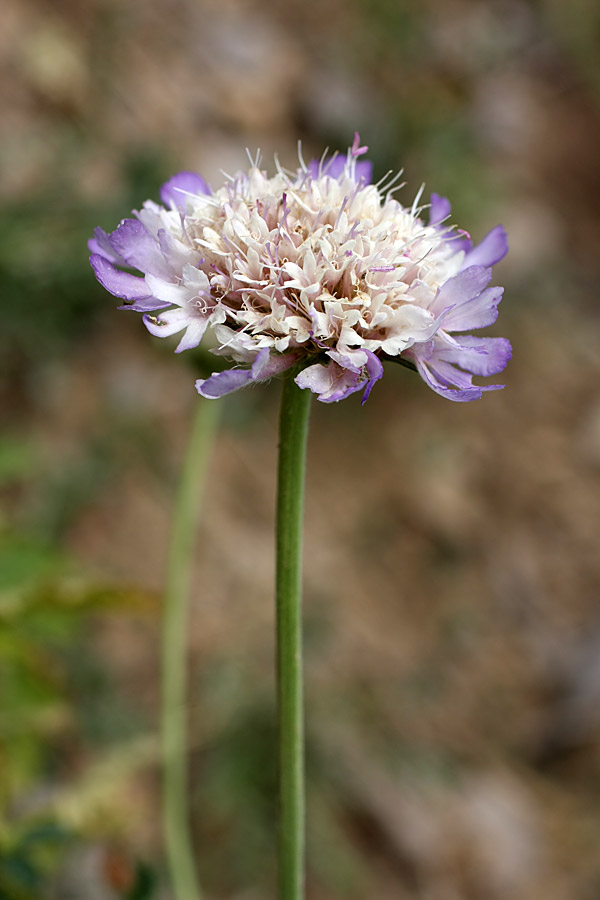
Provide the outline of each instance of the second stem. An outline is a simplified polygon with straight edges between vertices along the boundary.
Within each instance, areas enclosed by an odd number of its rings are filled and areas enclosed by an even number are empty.
[[[189,797],[187,768],[186,673],[189,593],[198,518],[209,453],[212,446],[220,408],[220,402],[196,398],[186,457],[181,471],[174,511],[167,572],[162,639],[162,736],[163,758],[163,815],[167,853],[175,900],[200,900],[201,893],[197,877],[189,824]]]

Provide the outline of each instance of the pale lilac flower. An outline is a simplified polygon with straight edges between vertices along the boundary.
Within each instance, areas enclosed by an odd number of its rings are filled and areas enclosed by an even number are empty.
[[[358,158],[366,152],[357,135],[347,154],[303,164],[294,173],[280,169],[270,178],[255,164],[214,192],[196,173],[184,172],[173,177],[161,190],[162,205],[149,201],[109,235],[97,228],[90,246],[95,275],[106,289],[124,301],[122,308],[143,312],[147,329],[156,336],[182,335],[175,352],[196,348],[209,327],[218,346],[212,351],[239,364],[197,382],[197,389],[204,397],[218,397],[297,366],[296,384],[313,391],[322,402],[333,402],[363,390],[363,403],[383,371],[383,360],[392,360],[413,366],[436,393],[453,400],[469,401],[503,385],[474,386],[472,375],[495,375],[504,369],[512,352],[506,339],[477,337],[464,333],[494,323],[503,288],[489,286],[492,266],[507,253],[506,234],[500,225],[474,247],[467,233],[449,226],[450,203],[433,193],[426,222],[418,199],[407,209],[392,196],[395,180],[371,185],[371,164]]]

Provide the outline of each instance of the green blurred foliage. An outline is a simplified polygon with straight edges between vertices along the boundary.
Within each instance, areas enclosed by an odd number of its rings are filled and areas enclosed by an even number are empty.
[[[94,618],[109,610],[126,611],[139,605],[139,592],[95,585],[84,579],[64,556],[32,537],[3,533],[0,548],[0,756],[2,776],[0,790],[0,898],[8,900],[43,900],[54,897],[52,873],[57,872],[67,852],[94,835],[94,810],[90,807],[90,827],[80,831],[61,818],[60,790],[71,789],[71,769],[78,771],[87,756],[100,754],[109,747],[124,746],[148,727],[143,717],[116,692],[108,665],[93,652],[89,629]],[[156,871],[141,861],[136,864],[135,879],[123,894],[114,894],[123,900],[148,900],[155,894]],[[84,795],[80,815],[86,820]]]
[[[66,855],[95,832],[75,829],[61,811],[60,794],[87,757],[102,752],[102,748],[124,745],[148,728],[143,716],[115,691],[113,676],[106,661],[98,657],[90,640],[94,618],[111,611],[123,614],[140,607],[140,591],[95,583],[59,547],[56,538],[78,510],[73,491],[77,492],[78,474],[73,469],[61,488],[53,483],[52,472],[44,472],[34,447],[26,440],[8,436],[0,441],[0,488],[8,496],[28,482],[34,472],[40,497],[46,493],[46,500],[24,517],[19,529],[0,523],[0,876],[1,900],[43,900],[54,897],[53,881]],[[154,894],[156,871],[139,861],[133,882],[124,894],[114,894],[124,900],[149,900]],[[89,500],[89,480],[97,481],[97,468],[87,466],[79,475],[84,499]],[[90,809],[90,824],[96,814]]]
[[[39,821],[12,831],[7,838],[0,839],[0,899],[5,900],[42,900],[50,897],[49,880],[59,864],[61,856],[73,837],[68,831],[54,821]]]
[[[132,148],[122,159],[122,176],[100,206],[72,188],[72,162],[90,151],[91,139],[75,132],[62,137],[59,167],[52,172],[52,177],[18,200],[3,203],[0,209],[0,281],[5,311],[0,339],[1,376],[10,376],[28,366],[62,353],[100,318],[110,300],[92,276],[88,261],[87,242],[98,224],[110,229],[145,197],[156,196],[158,187],[170,174],[165,158],[152,148]]]

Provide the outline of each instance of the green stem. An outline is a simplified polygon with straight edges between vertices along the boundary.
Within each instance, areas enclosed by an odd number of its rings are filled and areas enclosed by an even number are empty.
[[[279,900],[302,900],[304,893],[304,847],[305,837],[303,685],[302,670],[302,621],[301,598],[302,534],[304,487],[308,425],[311,395],[309,390],[299,390],[290,374],[283,382],[280,417],[276,552],[277,665],[277,688],[279,731],[280,814],[279,827]]]
[[[187,449],[180,476],[174,510],[167,568],[162,639],[162,742],[163,764],[163,823],[170,874],[176,900],[199,900],[201,893],[196,873],[188,817],[186,658],[187,610],[197,526],[208,457],[212,445],[220,407],[219,402],[197,398]]]

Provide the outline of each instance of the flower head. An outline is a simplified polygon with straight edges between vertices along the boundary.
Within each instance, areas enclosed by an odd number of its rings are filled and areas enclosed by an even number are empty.
[[[371,163],[359,158],[366,152],[357,135],[347,154],[301,164],[295,173],[279,168],[272,178],[253,163],[247,173],[238,173],[214,192],[197,173],[181,172],[161,188],[162,205],[149,201],[109,235],[99,228],[90,244],[92,266],[101,285],[125,302],[121,308],[142,312],[149,332],[160,337],[182,334],[176,352],[196,347],[209,327],[218,343],[214,351],[237,364],[196,383],[204,397],[218,397],[297,365],[296,384],[314,392],[322,402],[333,402],[363,390],[363,403],[382,374],[384,359],[399,361],[416,368],[432,390],[452,400],[469,401],[503,385],[474,386],[473,375],[494,375],[503,370],[512,352],[506,339],[477,337],[463,333],[494,323],[503,288],[489,286],[492,266],[508,252],[505,230],[498,225],[474,248],[468,235],[449,226],[450,203],[433,193],[426,222],[418,199],[407,209],[393,197],[395,180],[371,184]]]

